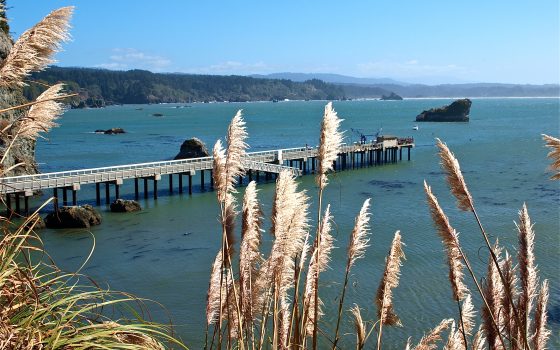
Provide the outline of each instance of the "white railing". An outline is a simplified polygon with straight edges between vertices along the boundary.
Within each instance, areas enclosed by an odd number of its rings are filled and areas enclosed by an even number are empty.
[[[127,179],[138,177],[142,177],[200,170],[208,170],[212,168],[213,157],[201,157],[197,158],[141,163],[113,166],[74,170],[8,177],[0,178],[0,193],[10,193],[28,190],[38,190],[42,188],[50,188],[75,184],[84,184],[114,180],[118,178]],[[253,165],[257,171],[266,168],[256,163],[269,163],[274,161],[299,159],[317,156],[318,149],[314,147],[301,147],[299,148],[291,148],[252,152],[247,152],[247,161],[250,169]],[[363,144],[342,145],[341,153],[373,150],[382,148],[382,144],[371,143]],[[299,176],[300,170],[280,165],[271,164],[266,169],[271,172],[278,172],[283,169],[292,169],[293,173]],[[410,144],[401,144],[397,147],[414,146]]]

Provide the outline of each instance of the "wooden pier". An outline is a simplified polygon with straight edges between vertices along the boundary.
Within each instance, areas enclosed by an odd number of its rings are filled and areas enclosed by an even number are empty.
[[[168,176],[169,193],[174,193],[174,178],[177,178],[177,192],[182,194],[185,189],[184,181],[186,177],[189,195],[193,193],[193,177],[198,171],[202,191],[207,187],[213,188],[212,169],[212,157],[196,158],[86,169],[21,176],[0,178],[0,195],[4,196],[8,212],[14,211],[25,215],[29,214],[29,199],[35,192],[53,189],[53,206],[57,211],[62,194],[62,205],[78,205],[78,191],[85,185],[95,184],[96,205],[102,205],[102,186],[104,188],[105,205],[111,203],[111,187],[114,187],[114,199],[121,198],[120,188],[126,180],[134,180],[134,195],[137,200],[140,195],[140,183],[143,182],[143,196],[147,199],[151,182],[153,198],[158,199],[158,184],[164,176]],[[265,181],[273,179],[283,170],[289,170],[296,176],[314,173],[317,166],[317,147],[304,147],[256,152],[249,152],[243,162],[246,171],[245,178],[259,181],[262,175]],[[410,154],[415,142],[412,138],[380,137],[376,142],[347,145],[343,145],[334,164],[335,171],[347,170],[398,162],[403,159],[403,149],[407,150],[406,158],[410,161]],[[244,179],[240,178],[238,183],[243,184]]]

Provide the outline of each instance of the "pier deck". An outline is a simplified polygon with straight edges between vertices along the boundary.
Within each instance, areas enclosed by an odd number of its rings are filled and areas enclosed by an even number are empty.
[[[137,199],[139,193],[138,184],[139,179],[144,179],[144,194],[147,198],[148,186],[148,180],[153,180],[154,198],[157,198],[157,183],[163,175],[169,175],[170,192],[173,192],[173,175],[179,175],[179,193],[183,191],[183,176],[188,176],[189,193],[192,193],[192,176],[200,171],[201,187],[205,186],[204,172],[212,170],[212,157],[195,158],[145,163],[75,170],[11,177],[0,178],[0,195],[6,196],[6,204],[9,210],[11,206],[11,196],[15,197],[16,211],[19,211],[19,197],[25,197],[25,211],[28,212],[28,197],[32,196],[34,192],[49,189],[54,189],[55,205],[57,205],[58,189],[63,191],[64,205],[67,201],[66,190],[72,190],[72,203],[76,205],[76,191],[80,190],[82,185],[95,184],[97,204],[100,204],[100,184],[105,183],[106,189],[106,203],[109,203],[109,184],[115,185],[116,198],[119,198],[119,186],[126,180],[135,179],[135,194]],[[314,172],[318,150],[315,146],[299,148],[283,149],[255,152],[248,152],[243,164],[247,171],[249,178],[255,173],[258,179],[259,172],[265,173],[267,179],[283,170],[288,170],[297,176]],[[335,163],[335,170],[340,170],[396,162],[398,152],[402,161],[402,148],[408,149],[408,160],[410,160],[410,150],[414,145],[414,139],[395,139],[390,142],[385,141],[362,144],[343,145]],[[213,186],[211,174],[209,186]]]

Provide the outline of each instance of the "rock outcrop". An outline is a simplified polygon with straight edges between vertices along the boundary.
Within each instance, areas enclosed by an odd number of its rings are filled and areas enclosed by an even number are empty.
[[[452,104],[438,108],[434,108],[421,113],[416,117],[416,121],[423,122],[469,122],[469,117],[470,109],[472,102],[470,99],[464,98],[466,99],[455,100]]]
[[[202,157],[206,157],[210,155],[206,146],[202,141],[195,137],[190,139],[185,140],[181,146],[179,153],[175,156],[174,160],[180,159],[197,158]]]
[[[379,99],[381,100],[403,100],[403,98],[395,93],[393,92],[391,92],[388,96],[384,95]]]
[[[14,143],[2,165],[6,170],[17,163],[23,163],[23,165],[17,167],[2,175],[4,176],[15,176],[32,174],[36,174],[39,170],[35,161],[35,140],[21,137],[18,137]],[[19,105],[28,102],[24,97],[22,92],[22,88],[13,86],[13,87],[0,88],[0,108],[6,108]],[[19,109],[0,114],[0,129],[2,130],[16,120],[25,115],[25,109]],[[0,63],[6,58],[14,44],[6,31],[0,30]],[[4,132],[0,134],[0,154],[3,154],[4,150],[8,147],[14,135],[17,131],[16,127],[10,127]]]
[[[107,130],[99,129],[95,130],[95,133],[110,134],[123,134],[127,132],[124,129],[120,128],[112,128]]]
[[[130,212],[139,211],[142,209],[140,205],[137,201],[131,200],[116,199],[112,204],[111,202],[110,206],[111,212]]]
[[[48,214],[45,218],[45,223],[47,228],[89,228],[90,226],[99,225],[101,222],[101,215],[90,205],[85,205],[81,206],[65,206],[58,209],[60,210]]]

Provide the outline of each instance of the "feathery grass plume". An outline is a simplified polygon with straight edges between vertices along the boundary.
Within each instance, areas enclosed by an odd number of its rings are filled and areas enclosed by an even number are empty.
[[[467,335],[472,335],[472,332],[475,326],[475,313],[474,306],[472,302],[472,298],[470,294],[467,294],[463,301],[462,306],[462,319],[464,330]]]
[[[436,138],[437,143],[436,144],[440,151],[439,155],[441,159],[441,164],[447,175],[447,181],[450,187],[452,194],[456,197],[458,206],[461,210],[468,211],[472,211],[473,200],[468,189],[462,173],[457,159],[449,149],[446,144],[442,143],[440,139]]]
[[[542,350],[546,349],[546,344],[550,336],[551,332],[546,328],[547,322],[547,306],[549,295],[549,287],[548,280],[544,280],[541,286],[536,304],[535,317],[534,315],[535,322],[534,326],[533,331],[532,341],[534,350]]]
[[[479,326],[478,330],[475,334],[472,341],[472,345],[471,346],[472,350],[484,350],[487,348],[486,345],[486,339],[484,336],[484,334],[482,326]]]
[[[370,212],[368,211],[370,206],[370,197],[364,201],[364,202],[358,216],[356,217],[354,226],[348,248],[348,269],[353,266],[356,260],[365,256],[365,250],[368,246],[369,241],[368,234],[369,228]]]
[[[560,180],[560,139],[544,134],[542,134],[543,138],[546,142],[546,146],[552,149],[547,156],[552,159],[552,163],[549,168],[556,173],[550,179],[556,180]]]
[[[396,231],[389,253],[386,259],[386,264],[383,276],[377,291],[376,302],[378,309],[377,313],[381,324],[402,326],[399,318],[394,312],[392,298],[392,290],[398,286],[399,282],[401,262],[405,257],[402,246],[400,231]]]
[[[452,323],[453,323],[453,319],[444,319],[433,329],[426,335],[424,335],[420,342],[412,349],[417,350],[433,350],[437,348],[436,343],[442,340],[442,332],[449,328]]]
[[[354,325],[356,333],[357,345],[357,349],[359,350],[364,347],[367,336],[367,332],[366,325],[363,321],[360,309],[358,305],[354,304],[350,311],[354,317]]]
[[[233,118],[229,125],[226,138],[227,144],[227,153],[223,147],[222,143],[219,139],[215,145],[213,151],[214,160],[213,161],[213,171],[214,187],[217,193],[218,201],[222,203],[226,201],[226,193],[237,193],[234,186],[239,176],[245,172],[242,163],[242,159],[245,155],[248,146],[245,142],[247,134],[241,110],[239,110]]]
[[[318,170],[317,183],[320,189],[324,189],[328,182],[326,173],[333,170],[333,163],[336,159],[342,143],[342,132],[339,131],[339,127],[342,120],[338,118],[337,114],[332,107],[332,102],[329,102],[325,107],[323,119],[321,125],[321,131],[320,140],[317,158],[318,160]]]
[[[424,187],[430,209],[431,215],[446,250],[449,268],[449,279],[452,287],[453,297],[454,300],[459,301],[463,299],[467,290],[467,288],[463,281],[464,276],[463,271],[464,266],[462,261],[462,256],[459,244],[458,234],[450,224],[448,219],[435,196],[432,192],[430,187],[424,180]]]
[[[526,337],[530,326],[530,316],[533,306],[533,302],[536,296],[538,286],[537,275],[538,273],[535,265],[534,246],[535,235],[525,202],[519,212],[519,224],[515,223],[519,234],[518,235],[518,266],[520,274],[521,288],[521,293],[519,299],[518,306],[524,329],[521,330]]]
[[[397,326],[402,326],[402,323],[394,311],[392,299],[392,290],[398,286],[400,274],[400,268],[402,265],[402,261],[405,257],[402,246],[400,231],[396,231],[389,253],[386,259],[386,263],[382,279],[378,288],[375,301],[378,309],[379,327],[377,349],[380,350],[381,348],[382,328],[384,324]]]
[[[221,249],[217,254],[213,264],[207,295],[207,302],[206,313],[207,325],[217,324],[221,308],[225,305],[226,299],[226,292],[225,283],[221,283],[222,280],[226,280],[222,270],[223,258]]]
[[[460,330],[456,330],[455,322],[453,321],[451,325],[451,329],[448,338],[448,340],[446,344],[443,349],[446,350],[464,350],[465,346],[463,345],[462,336]]]
[[[319,247],[315,249],[310,260],[306,281],[305,290],[305,299],[304,303],[307,315],[306,330],[308,335],[312,335],[315,326],[319,319],[323,314],[321,308],[322,303],[319,298],[315,299],[315,294],[319,288],[317,284],[319,274],[327,269],[330,259],[330,253],[333,248],[333,243],[334,239],[331,234],[332,222],[333,218],[330,212],[330,206],[328,204],[321,222]],[[317,319],[314,318],[317,314]]]
[[[347,261],[343,286],[341,296],[339,302],[337,321],[335,329],[335,334],[333,344],[333,349],[335,349],[339,339],[338,333],[341,319],[343,306],[350,270],[357,259],[364,257],[366,248],[368,247],[369,238],[367,237],[369,229],[369,223],[370,215],[369,211],[370,203],[370,197],[364,201],[364,202],[358,215],[355,219],[355,224],[351,235],[347,253]]]
[[[512,298],[515,299],[519,297],[518,284],[518,279],[516,273],[516,267],[514,264],[513,259],[506,250],[504,259],[501,263],[500,267],[503,272],[506,283],[509,288],[504,288],[501,302],[504,307],[502,311],[504,323],[506,328],[504,330],[505,334],[509,334],[513,337],[522,336],[515,320],[514,312],[509,302],[507,293],[505,293],[506,290],[510,290],[512,294]],[[528,326],[529,318],[526,322]]]
[[[257,197],[256,182],[251,181],[246,188],[243,200],[242,213],[243,211],[242,222],[242,240],[240,249],[239,264],[240,297],[243,317],[245,323],[252,323],[254,316],[252,305],[252,286],[257,270],[257,264],[261,259],[260,253],[262,213]]]
[[[31,72],[41,70],[55,61],[51,58],[60,48],[61,42],[68,41],[70,37],[68,33],[69,27],[69,21],[74,9],[73,7],[64,7],[57,10],[53,11],[33,27],[24,32],[15,43],[5,60],[0,65],[0,86],[7,86],[14,85],[25,86],[24,79]]]
[[[272,301],[278,311],[275,315],[275,323],[280,334],[276,333],[280,344],[286,344],[287,332],[289,330],[290,304],[288,297],[288,291],[294,286],[295,258],[303,254],[305,238],[309,228],[308,212],[309,208],[308,198],[305,190],[299,191],[293,174],[289,170],[284,170],[279,173],[276,185],[276,192],[274,197],[271,233],[275,238],[272,246],[270,255],[261,265],[253,290],[253,309],[263,310],[270,296],[266,291],[273,290],[275,297]]]
[[[64,111],[64,107],[62,103],[56,101],[56,99],[61,97],[64,86],[63,84],[57,84],[50,87],[37,97],[36,104],[31,106],[26,116],[22,118],[18,121],[19,127],[17,132],[21,136],[36,139],[40,132],[49,132],[54,127],[59,126],[54,122]]]
[[[491,314],[494,315],[500,333],[505,327],[506,321],[503,314],[504,305],[503,303],[504,287],[502,283],[496,266],[493,262],[492,257],[489,257],[486,280],[483,287],[484,297],[488,302],[490,310],[484,304],[482,310],[482,316],[484,331],[490,347],[494,349],[504,349],[499,339],[499,334],[491,319]],[[502,262],[501,254],[502,250],[497,241],[493,248],[492,248],[500,263]]]

